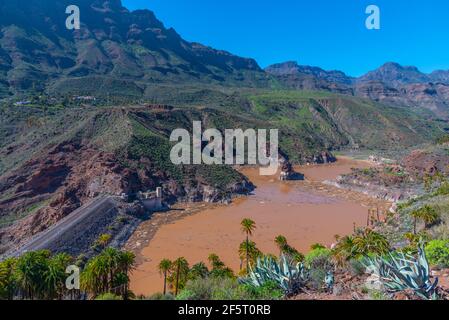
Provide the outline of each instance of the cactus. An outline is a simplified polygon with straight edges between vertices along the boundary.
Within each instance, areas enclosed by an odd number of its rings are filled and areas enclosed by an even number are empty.
[[[283,290],[286,295],[291,295],[298,292],[304,285],[307,280],[307,271],[302,263],[293,263],[292,259],[282,255],[279,261],[271,257],[267,256],[258,259],[256,265],[250,267],[250,271],[247,277],[241,278],[238,281],[242,284],[260,287],[269,282],[274,282]]]
[[[388,291],[392,293],[409,290],[413,291],[416,295],[423,299],[437,299],[437,293],[438,277],[432,283],[430,269],[424,250],[423,244],[420,244],[417,257],[399,252],[383,257],[377,256],[373,258],[365,258],[364,264],[369,272],[375,274]]]

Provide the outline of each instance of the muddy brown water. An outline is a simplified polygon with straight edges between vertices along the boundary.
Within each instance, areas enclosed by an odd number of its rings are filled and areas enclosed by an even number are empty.
[[[139,250],[140,262],[131,278],[131,288],[134,293],[147,295],[162,291],[163,280],[156,267],[163,258],[173,259],[183,256],[192,264],[202,261],[206,262],[209,254],[213,253],[218,254],[225,263],[236,271],[240,269],[240,260],[238,254],[238,246],[245,238],[240,229],[240,223],[243,218],[251,218],[256,222],[257,228],[252,239],[256,242],[259,249],[266,253],[279,254],[273,239],[281,234],[287,237],[289,243],[302,252],[307,252],[312,244],[321,243],[330,246],[335,240],[335,234],[344,235],[352,233],[355,224],[360,227],[366,224],[368,207],[375,205],[387,206],[386,203],[376,202],[363,195],[350,192],[345,192],[325,186],[321,182],[335,179],[342,174],[349,173],[352,167],[366,167],[371,166],[366,162],[353,160],[341,157],[336,164],[298,167],[297,170],[305,175],[307,181],[289,182],[280,182],[274,177],[262,177],[256,168],[247,168],[240,170],[251,179],[257,187],[254,195],[236,200],[230,205],[207,209],[160,227],[146,246]]]

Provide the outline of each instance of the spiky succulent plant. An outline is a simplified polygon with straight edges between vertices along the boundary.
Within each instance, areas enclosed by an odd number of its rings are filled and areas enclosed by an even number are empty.
[[[364,262],[368,272],[372,273],[377,276],[388,292],[392,293],[404,291],[412,291],[418,296],[423,299],[437,299],[437,293],[438,277],[432,282],[430,268],[426,257],[423,244],[420,244],[417,257],[400,252],[391,253],[387,256],[382,257],[378,256],[370,258],[366,258]]]
[[[256,265],[250,267],[249,275],[238,280],[242,284],[260,287],[270,282],[278,285],[280,289],[282,289],[287,296],[298,292],[304,285],[307,280],[308,274],[306,269],[302,263],[294,263],[292,259],[286,256],[282,255],[279,260],[276,259],[270,256],[266,256],[262,258],[258,258]]]

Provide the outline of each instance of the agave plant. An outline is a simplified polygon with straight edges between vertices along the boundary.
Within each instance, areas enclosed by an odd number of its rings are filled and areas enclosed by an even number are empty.
[[[294,263],[292,259],[286,256],[282,255],[279,260],[279,261],[269,255],[262,258],[258,258],[257,262],[255,266],[250,266],[250,271],[247,277],[238,279],[241,284],[251,285],[256,287],[260,287],[270,282],[275,283],[284,291],[287,296],[298,292],[304,285],[308,277],[307,271],[302,263]]]
[[[419,246],[419,251],[417,257],[400,252],[392,253],[385,257],[377,256],[373,258],[366,258],[364,263],[368,271],[376,275],[388,291],[392,293],[409,290],[413,291],[418,297],[425,299],[437,299],[437,293],[438,277],[432,283],[430,272],[430,268],[425,253],[422,242]]]

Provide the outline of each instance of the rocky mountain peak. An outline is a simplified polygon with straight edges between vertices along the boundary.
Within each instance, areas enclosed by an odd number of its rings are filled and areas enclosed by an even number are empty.
[[[300,67],[298,63],[295,61],[286,61],[288,62],[279,63],[268,66],[265,70],[267,72],[274,75],[281,75],[296,74],[300,71]]]
[[[419,71],[417,67],[411,66],[403,66],[397,63],[393,62],[388,62],[383,65],[379,68],[375,70],[369,72],[363,76],[358,79],[360,82],[371,81],[378,81],[391,86],[395,87],[401,84],[421,83],[429,81],[429,77],[425,74]]]

